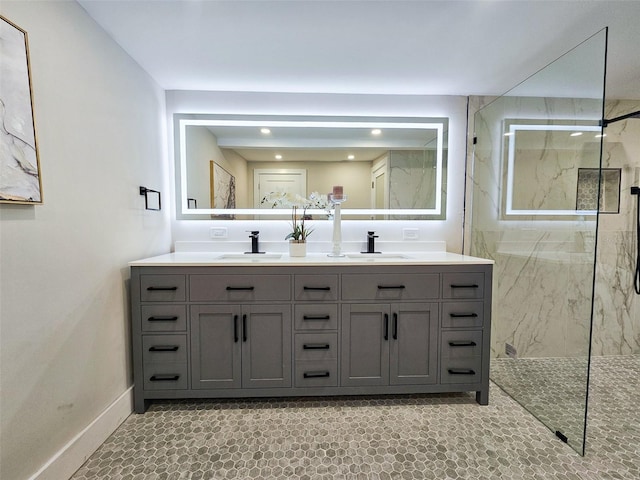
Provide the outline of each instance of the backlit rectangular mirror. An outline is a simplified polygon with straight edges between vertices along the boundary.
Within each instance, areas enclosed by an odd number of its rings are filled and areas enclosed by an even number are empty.
[[[341,207],[342,215],[355,219],[443,219],[445,214],[448,118],[272,116],[178,114],[174,118],[178,219],[282,218],[290,212],[271,200],[284,193],[305,198],[321,199],[307,213],[315,219],[328,218],[331,208],[325,199],[335,185],[342,186],[347,200]]]

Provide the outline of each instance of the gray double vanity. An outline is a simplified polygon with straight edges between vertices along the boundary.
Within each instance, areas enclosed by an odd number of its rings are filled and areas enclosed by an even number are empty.
[[[143,413],[151,400],[162,399],[402,394],[475,391],[478,404],[488,404],[492,261],[443,252],[432,252],[377,256],[353,255],[335,259],[319,253],[295,259],[285,254],[262,256],[186,252],[163,255],[131,263],[131,284],[135,412]]]

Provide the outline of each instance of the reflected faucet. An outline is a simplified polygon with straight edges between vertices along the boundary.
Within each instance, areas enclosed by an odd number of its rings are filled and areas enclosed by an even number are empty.
[[[365,252],[360,252],[363,253],[369,253],[367,254],[376,253],[382,253],[380,252],[376,252],[375,249],[375,238],[376,238],[380,237],[376,235],[374,231],[368,231],[367,234],[367,251]]]
[[[260,252],[259,249],[259,231],[250,231],[250,234],[251,233],[249,237],[251,240],[251,252],[245,252],[245,254],[263,254],[266,252]]]

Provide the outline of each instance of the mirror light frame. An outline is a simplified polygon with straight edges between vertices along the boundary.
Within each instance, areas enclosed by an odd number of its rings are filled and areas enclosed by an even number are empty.
[[[443,158],[444,146],[444,123],[434,122],[426,122],[419,118],[375,117],[306,117],[284,116],[217,115],[195,114],[174,114],[174,129],[177,123],[177,136],[176,140],[180,177],[177,209],[183,220],[204,215],[240,215],[283,216],[283,211],[289,214],[289,209],[189,209],[187,197],[187,176],[186,129],[190,126],[239,126],[258,127],[341,128],[406,128],[436,130],[436,195],[434,208],[426,209],[355,209],[343,208],[341,212],[342,216],[357,215],[394,215],[425,216],[442,215]],[[319,209],[308,209],[307,214],[326,215],[328,211]],[[192,118],[195,116],[208,118]]]

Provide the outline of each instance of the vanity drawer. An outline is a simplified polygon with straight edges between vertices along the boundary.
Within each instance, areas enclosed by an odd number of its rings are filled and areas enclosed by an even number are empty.
[[[336,330],[338,327],[338,304],[295,304],[295,311],[294,326],[296,330],[301,331],[330,330]]]
[[[441,356],[443,360],[470,357],[479,357],[482,352],[482,330],[471,330],[469,331],[443,331],[441,335]]]
[[[177,302],[186,300],[185,289],[186,282],[185,275],[165,274],[167,275],[140,275],[140,286],[141,290],[140,294],[142,302]]]
[[[342,300],[414,300],[435,299],[439,298],[440,274],[412,274],[390,273],[388,274],[343,274],[342,279]]]
[[[337,333],[315,333],[311,334],[295,334],[295,362],[335,360],[338,358],[337,351]]]
[[[484,322],[484,302],[442,302],[442,328],[467,328],[482,327]]]
[[[295,275],[294,280],[294,298],[298,301],[326,301],[337,300],[338,296],[338,275]]]
[[[143,332],[161,332],[182,331],[186,330],[186,305],[162,305],[145,305],[141,306],[141,328]]]
[[[291,299],[291,275],[190,275],[189,280],[190,301],[195,302],[211,301],[234,302],[269,301],[287,301]]]
[[[326,387],[338,385],[337,364],[337,360],[327,360],[329,361],[305,362],[300,362],[295,364],[295,376],[294,383],[295,387]]]
[[[442,276],[442,286],[443,298],[448,299],[484,299],[484,273],[473,272],[471,273],[444,273]]]
[[[441,384],[476,383],[480,382],[482,377],[481,373],[481,357],[466,357],[468,358],[452,359],[443,359],[441,365]]]
[[[186,335],[145,335],[142,337],[143,347],[143,363],[148,364],[177,363],[187,363],[187,342]]]
[[[187,379],[187,363],[165,363],[155,364],[144,364],[143,368],[144,374],[144,390],[180,390],[187,389],[188,384]]]

